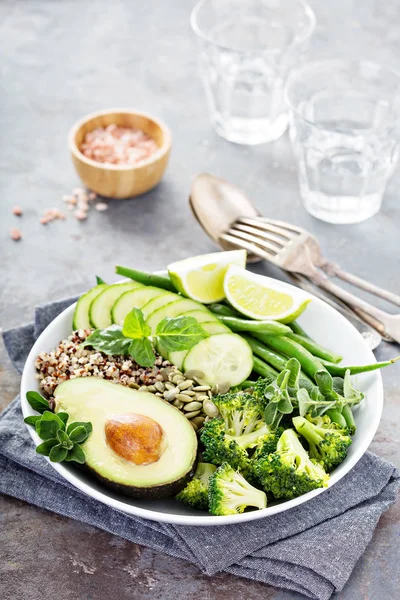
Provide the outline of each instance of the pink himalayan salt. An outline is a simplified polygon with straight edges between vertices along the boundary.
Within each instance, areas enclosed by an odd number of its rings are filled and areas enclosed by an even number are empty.
[[[79,150],[88,158],[101,163],[124,165],[134,165],[148,158],[159,150],[155,140],[140,129],[123,127],[114,124],[103,128],[97,128],[91,132],[87,133]]]

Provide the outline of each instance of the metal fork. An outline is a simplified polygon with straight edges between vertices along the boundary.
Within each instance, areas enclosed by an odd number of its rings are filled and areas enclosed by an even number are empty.
[[[220,237],[224,241],[243,248],[265,259],[284,270],[304,275],[310,279],[313,283],[338,297],[353,308],[359,309],[378,320],[382,324],[384,335],[400,343],[400,315],[393,315],[382,310],[359,298],[330,281],[327,274],[336,276],[400,306],[400,297],[376,286],[344,271],[339,267],[328,262],[324,258],[316,238],[301,228],[283,222],[261,217],[255,218],[240,218]]]

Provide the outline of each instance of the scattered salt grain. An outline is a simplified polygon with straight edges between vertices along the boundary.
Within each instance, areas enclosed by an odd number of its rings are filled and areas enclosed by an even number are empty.
[[[74,212],[74,217],[78,220],[85,220],[87,217],[87,212],[79,209]]]
[[[96,210],[101,212],[106,210],[108,209],[108,205],[106,203],[102,202],[98,202],[95,206],[95,208]]]
[[[19,206],[15,206],[12,211],[12,213],[16,216],[22,216],[23,213],[21,207]]]
[[[17,229],[15,228],[11,228],[10,231],[10,235],[11,239],[15,241],[19,241],[22,237],[22,236],[21,232]]]

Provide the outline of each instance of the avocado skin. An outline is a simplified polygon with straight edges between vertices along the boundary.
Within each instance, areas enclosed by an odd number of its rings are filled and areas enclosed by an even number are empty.
[[[182,490],[193,477],[197,467],[198,455],[191,468],[184,476],[177,480],[169,483],[147,488],[143,488],[117,483],[110,480],[102,476],[94,470],[86,465],[82,465],[82,469],[88,472],[105,485],[108,488],[125,495],[134,498],[163,499],[163,498],[174,497]]]

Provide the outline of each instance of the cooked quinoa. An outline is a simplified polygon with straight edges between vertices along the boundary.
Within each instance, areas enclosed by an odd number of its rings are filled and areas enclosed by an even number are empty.
[[[160,356],[156,355],[155,366],[145,368],[138,365],[134,360],[120,355],[110,356],[89,347],[81,347],[81,343],[92,333],[93,329],[80,329],[72,333],[67,339],[60,342],[56,349],[49,352],[41,352],[35,362],[40,388],[48,398],[52,399],[55,389],[61,382],[78,377],[85,377],[94,376],[127,386],[138,388],[143,385],[150,385],[163,380],[160,369],[171,364]]]

